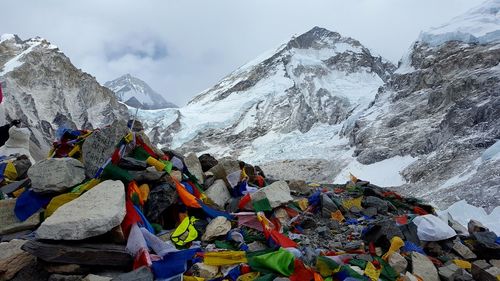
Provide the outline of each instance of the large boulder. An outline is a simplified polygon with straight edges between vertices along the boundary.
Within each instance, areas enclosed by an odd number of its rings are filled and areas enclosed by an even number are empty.
[[[153,221],[157,221],[162,213],[170,206],[177,201],[178,195],[175,188],[176,187],[169,183],[163,183],[153,188],[151,191],[150,191],[146,205],[145,213],[148,218]]]
[[[436,268],[430,259],[425,256],[421,254],[416,252],[412,252],[411,257],[413,272],[412,270],[413,275],[417,276],[421,278],[426,281],[440,281],[437,269]]]
[[[232,187],[231,186],[227,179],[227,176],[235,172],[240,171],[239,161],[227,157],[220,160],[217,165],[216,165],[209,170],[214,176],[216,179],[220,179],[224,180],[224,181],[228,187]]]
[[[221,179],[217,179],[205,192],[206,196],[212,200],[218,207],[223,208],[224,208],[226,203],[231,199],[231,196],[227,188],[225,182]]]
[[[121,223],[125,215],[125,190],[122,182],[108,180],[99,184],[82,195],[78,198],[60,207],[48,218],[41,224],[37,231],[37,237],[41,239],[66,240],[79,240],[103,234],[109,231]]]
[[[288,184],[284,181],[277,181],[268,186],[264,187],[260,189],[256,192],[251,195],[252,201],[258,201],[267,198],[269,201],[271,208],[275,208],[283,204],[293,200],[290,194],[290,190]]]
[[[79,161],[73,158],[50,158],[38,162],[29,168],[28,173],[28,177],[31,179],[33,191],[39,193],[58,193],[63,192],[80,183],[85,179],[85,172],[84,165]]]
[[[195,153],[190,153],[184,158],[184,162],[188,170],[192,175],[196,177],[199,183],[202,184],[204,181],[203,172],[201,164],[198,158]]]
[[[218,162],[214,157],[209,154],[203,154],[198,158],[202,167],[202,171],[205,172],[206,172],[218,164]]]
[[[9,242],[0,243],[0,281],[9,280],[26,265],[35,259],[35,257],[28,253],[22,250],[21,248],[27,241],[15,239]]]
[[[115,121],[112,125],[93,132],[91,136],[87,137],[82,147],[83,152],[82,156],[85,169],[85,174],[89,177],[93,177],[97,172],[112,155],[119,141],[128,133],[128,129],[124,121]]]

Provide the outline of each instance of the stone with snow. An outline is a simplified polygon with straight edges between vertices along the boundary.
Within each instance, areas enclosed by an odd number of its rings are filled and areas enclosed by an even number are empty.
[[[40,161],[31,166],[28,171],[28,176],[32,182],[32,188],[34,192],[41,193],[54,193],[63,192],[80,183],[85,179],[85,172],[84,165],[79,161],[73,158],[51,158]]]
[[[41,225],[36,232],[36,236],[40,239],[65,240],[79,240],[103,234],[109,231],[121,223],[125,215],[125,190],[122,182],[108,180],[99,184],[82,195],[78,198],[58,208],[53,215],[46,219]]]
[[[231,196],[223,180],[221,179],[217,179],[205,192],[206,196],[212,200],[218,207],[223,208],[224,208],[226,203],[231,199]]]
[[[411,254],[411,258],[413,271],[412,270],[413,275],[417,276],[421,278],[426,281],[440,281],[437,270],[429,258],[421,254],[416,252],[412,252]]]
[[[34,256],[26,252],[21,249],[22,245],[27,241],[23,240],[14,239],[9,242],[0,243],[0,280],[9,280],[26,265],[34,260]]]
[[[288,184],[284,181],[277,181],[268,186],[264,187],[260,189],[256,192],[251,195],[252,201],[257,201],[266,198],[268,199],[271,207],[275,208],[283,204],[293,200],[290,194],[290,190]]]
[[[184,158],[184,162],[188,170],[191,174],[197,178],[198,182],[202,184],[204,181],[203,172],[201,164],[198,158],[195,153],[190,153]]]

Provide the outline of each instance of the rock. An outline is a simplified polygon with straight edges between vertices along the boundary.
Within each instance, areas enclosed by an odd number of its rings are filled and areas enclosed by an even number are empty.
[[[136,182],[152,182],[159,181],[164,175],[165,177],[165,172],[158,171],[153,167],[148,167],[147,169],[140,171],[129,171],[130,174]]]
[[[125,249],[125,245],[109,244],[97,244],[75,243],[69,243],[60,241],[56,244],[37,241],[27,241],[22,247],[23,250],[32,254],[38,258],[47,262],[85,265],[94,266],[103,266],[126,267],[131,266],[132,262],[132,258]]]
[[[85,276],[79,275],[69,275],[57,274],[53,274],[49,277],[48,281],[82,281],[84,277]]]
[[[227,157],[220,160],[217,165],[216,165],[209,170],[209,172],[213,173],[213,174],[216,179],[220,179],[224,180],[224,181],[228,187],[231,187],[228,181],[227,180],[227,176],[232,173],[240,170],[239,162],[236,160]]]
[[[153,281],[154,279],[153,273],[147,267],[143,266],[135,270],[118,276],[112,279],[112,281]]]
[[[411,255],[412,264],[413,272],[412,270],[413,275],[417,276],[421,278],[426,281],[440,281],[437,270],[431,261],[425,256],[421,254],[416,252],[412,252]]]
[[[481,222],[474,220],[470,220],[468,224],[468,232],[471,234],[477,232],[481,232],[488,231],[488,228],[484,226]]]
[[[500,276],[500,268],[498,267],[493,266],[485,270],[491,275],[496,277],[499,276]]]
[[[3,235],[17,232],[25,230],[30,230],[35,229],[40,222],[40,214],[36,213],[23,222],[19,221],[14,212],[15,205],[17,199],[8,199],[4,200],[0,200],[0,235]]]
[[[321,205],[322,207],[321,211],[322,217],[327,218],[331,218],[331,213],[336,212],[338,209],[336,205],[330,198],[327,194],[322,194],[321,197]]]
[[[36,236],[41,239],[64,240],[79,240],[103,234],[109,231],[121,223],[125,215],[125,194],[123,182],[107,180],[99,184],[83,194],[78,198],[60,207],[48,218],[43,222],[36,232]]]
[[[27,172],[32,165],[32,163],[31,162],[27,156],[22,156],[20,157],[19,157],[15,160],[13,162],[14,165],[18,175],[18,178],[22,178]]]
[[[408,265],[408,263],[406,259],[398,253],[396,252],[389,257],[388,263],[397,273],[401,273],[400,274],[405,272]]]
[[[477,257],[469,248],[460,242],[459,241],[455,241],[453,245],[453,250],[459,254],[462,258],[467,259],[476,259]]]
[[[208,279],[212,279],[217,275],[219,271],[219,267],[215,266],[207,265],[203,263],[195,263],[192,268],[194,276],[203,278]]]
[[[170,175],[173,178],[180,182],[182,181],[182,173],[179,171],[175,170],[171,172]]]
[[[138,160],[134,158],[130,157],[123,157],[118,164],[119,167],[129,171],[138,171],[145,170],[148,166],[146,162],[144,161]]]
[[[498,281],[498,280],[495,275],[493,275],[489,272],[487,271],[492,267],[484,261],[479,262],[479,264],[476,260],[476,262],[472,263],[472,267],[471,270],[472,276],[475,280],[488,281]],[[494,268],[493,272],[497,271]]]
[[[77,264],[48,264],[44,266],[45,270],[50,273],[65,274],[73,274],[84,273],[87,269],[81,268],[83,267]]]
[[[35,257],[20,248],[27,242],[24,240],[15,239],[7,242],[0,243],[0,280],[8,280],[15,276],[14,275],[31,262],[34,261]]]
[[[28,175],[32,182],[32,190],[38,193],[58,193],[63,192],[80,183],[85,179],[85,174],[84,165],[79,161],[73,158],[49,158],[38,162],[29,168]]]
[[[406,272],[406,273],[403,278],[403,281],[421,281],[418,278],[409,272]]]
[[[203,184],[204,180],[202,167],[198,158],[195,153],[190,153],[184,158],[184,162],[189,172],[194,176],[195,176],[200,184]]]
[[[97,172],[111,156],[118,142],[129,132],[125,121],[117,120],[110,125],[99,130],[94,131],[91,136],[87,137],[82,147],[82,158],[85,168],[85,174],[89,177],[93,177]]]
[[[202,237],[202,241],[209,241],[215,238],[216,237],[227,234],[231,229],[231,222],[224,217],[220,216],[212,220],[208,225]]]
[[[30,262],[19,271],[11,281],[47,281],[50,275],[50,273],[46,272],[40,263],[35,259],[34,259]]]
[[[28,188],[31,184],[31,182],[29,178],[28,178],[21,180],[12,182],[12,183],[5,185],[0,188],[0,191],[8,195],[10,195],[14,192],[22,188]]]
[[[151,190],[149,194],[147,204],[146,202],[145,214],[150,220],[154,221],[158,220],[161,214],[170,206],[177,201],[178,195],[174,186],[168,183],[162,183]]]
[[[373,217],[377,215],[378,214],[377,209],[376,207],[367,207],[369,208],[365,208],[362,210],[361,211],[362,214],[369,217]]]
[[[226,186],[225,182],[221,179],[217,179],[205,192],[206,196],[212,200],[217,206],[223,209],[225,205],[231,198],[231,196]]]
[[[199,159],[201,167],[203,172],[206,172],[218,164],[218,162],[214,157],[209,154],[203,154],[197,159]]]
[[[388,202],[384,200],[374,196],[368,196],[363,199],[363,207],[367,208],[372,207],[376,208],[379,213],[383,213],[384,214],[388,212],[389,207]]]
[[[91,274],[88,275],[81,280],[84,281],[109,281],[113,279],[109,277],[102,276]]]
[[[496,259],[493,259],[488,262],[493,266],[498,267],[500,268],[500,260]]]
[[[461,270],[458,266],[453,263],[451,263],[447,265],[439,268],[439,275],[443,281],[454,281],[456,276],[460,275],[461,271]]]
[[[290,180],[288,184],[290,189],[292,193],[302,195],[307,195],[311,194],[311,189],[305,181],[301,180]]]
[[[249,249],[250,252],[253,252],[267,249],[267,246],[263,243],[259,241],[255,241],[251,243],[250,243],[247,245]]]
[[[19,128],[13,125],[9,130],[9,138],[4,145],[0,147],[0,155],[7,155],[18,154],[27,156],[31,163],[35,163],[34,159],[30,153],[30,139],[31,133],[28,128]]]
[[[251,195],[252,201],[257,201],[266,198],[268,199],[271,207],[275,208],[283,204],[293,200],[290,194],[290,190],[287,183],[284,181],[278,181],[260,189],[256,192]]]

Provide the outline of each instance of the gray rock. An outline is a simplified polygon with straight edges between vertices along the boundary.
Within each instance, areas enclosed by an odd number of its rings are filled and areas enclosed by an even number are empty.
[[[369,217],[373,217],[377,215],[378,214],[377,209],[376,207],[367,207],[369,208],[365,208],[362,210],[361,211],[362,214]]]
[[[226,186],[225,182],[221,179],[217,179],[205,192],[206,196],[212,200],[219,208],[224,208],[226,203],[231,199],[231,196]]]
[[[164,183],[155,187],[150,191],[146,205],[145,213],[148,218],[154,222],[158,220],[161,214],[169,207],[177,201],[178,195],[174,186],[168,183]]]
[[[412,252],[411,254],[412,266],[413,270],[412,271],[413,275],[419,276],[420,277],[424,280],[429,281],[440,281],[437,270],[431,261],[425,256],[421,254],[416,252]]]
[[[138,160],[134,158],[130,157],[123,157],[120,161],[118,165],[119,167],[130,171],[135,170],[139,171],[141,170],[145,170],[148,166],[146,162],[144,161]]]
[[[250,252],[253,252],[267,249],[267,246],[263,243],[259,241],[255,241],[251,243],[250,243],[247,245],[249,249]]]
[[[219,236],[227,234],[231,229],[231,222],[224,217],[220,216],[211,220],[202,236],[201,240],[204,241],[210,241]]]
[[[397,273],[401,273],[400,274],[405,272],[408,265],[408,263],[406,259],[398,253],[396,252],[389,257],[388,263]]]
[[[371,207],[375,207],[379,213],[387,213],[389,208],[388,202],[384,200],[374,196],[368,196],[364,198],[363,203],[363,207],[367,208]]]
[[[214,157],[209,154],[203,154],[198,158],[202,167],[202,171],[205,172],[209,171],[210,169],[218,164],[218,162]]]
[[[35,229],[40,222],[40,215],[38,212],[34,214],[23,222],[19,221],[14,212],[15,207],[17,199],[6,199],[4,200],[0,200],[0,222],[1,220],[0,229],[0,235],[3,235],[25,230],[31,230]]]
[[[129,172],[135,181],[142,182],[152,182],[160,180],[165,174],[165,172],[159,171],[158,171],[153,167],[148,167],[147,169],[140,171],[131,171]]]
[[[458,266],[453,263],[451,263],[447,265],[439,268],[439,275],[443,281],[454,281],[456,276],[460,275],[461,270],[460,269]]]
[[[290,180],[288,184],[292,193],[300,195],[307,195],[311,194],[312,190],[304,180]]]
[[[453,245],[453,250],[459,254],[462,258],[467,259],[475,259],[477,258],[476,254],[466,246],[460,242],[459,241],[455,241]]]
[[[84,281],[111,281],[111,278],[109,277],[96,275],[94,274],[90,274],[86,276],[81,280]]]
[[[153,273],[147,267],[143,266],[135,270],[118,276],[112,279],[112,281],[153,281],[154,279]]]
[[[84,165],[79,161],[73,158],[49,158],[38,162],[29,168],[28,175],[32,182],[32,190],[38,193],[56,193],[63,192],[80,183],[85,179],[85,174]]]
[[[266,198],[268,199],[272,208],[275,208],[281,205],[293,200],[290,194],[290,190],[287,183],[284,181],[278,181],[260,189],[256,192],[250,195],[252,199],[257,201]]]
[[[216,179],[220,179],[224,180],[227,186],[231,187],[227,180],[227,176],[232,173],[240,170],[239,163],[239,161],[229,158],[222,158],[218,163],[218,164],[211,168],[208,172],[214,173],[213,174]]]
[[[79,240],[103,234],[109,231],[113,228],[121,223],[125,215],[125,190],[122,182],[108,180],[99,184],[82,195],[78,198],[60,207],[48,218],[42,223],[36,232],[37,237],[41,239],[66,240]]]
[[[14,275],[31,262],[35,260],[35,257],[21,249],[22,245],[27,242],[23,240],[14,239],[9,242],[0,243],[0,280],[8,280],[15,276]]]
[[[91,136],[87,137],[82,147],[82,157],[85,168],[85,174],[89,177],[93,177],[96,173],[112,155],[118,142],[129,132],[125,121],[119,120],[108,126],[93,132]]]
[[[201,164],[198,158],[195,153],[190,153],[184,158],[184,162],[188,170],[192,175],[196,177],[199,183],[202,184],[204,183],[204,179],[203,175],[204,175]]]
[[[49,277],[48,281],[82,281],[84,277],[83,275],[71,275],[57,274],[53,274]]]
[[[327,194],[322,194],[321,197],[321,201],[322,207],[321,211],[322,217],[326,218],[330,218],[331,217],[331,213],[336,212],[338,209],[336,205],[330,198]]]

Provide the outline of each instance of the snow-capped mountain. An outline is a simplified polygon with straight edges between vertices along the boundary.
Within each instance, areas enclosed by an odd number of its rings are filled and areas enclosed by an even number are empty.
[[[401,61],[399,67],[377,96],[373,104],[355,123],[353,130],[349,133],[351,146],[356,148],[354,155],[359,163],[368,165],[396,157],[410,156],[416,160],[401,171],[408,184],[404,186],[408,192],[432,200],[438,200],[448,203],[464,198],[478,206],[496,206],[500,200],[500,151],[499,147],[500,131],[500,0],[489,1],[461,16],[452,19],[449,23],[422,33],[409,52]]]
[[[149,130],[150,137],[160,145],[189,150],[207,151],[222,155],[229,154],[256,162],[271,159],[287,159],[291,156],[305,158],[317,155],[322,152],[328,155],[337,141],[340,146],[347,146],[348,138],[338,140],[338,132],[354,117],[365,109],[374,98],[378,89],[390,76],[395,67],[389,62],[373,54],[358,41],[316,26],[311,30],[287,42],[243,66],[223,79],[216,85],[197,96],[184,108],[150,112],[141,112],[140,116]],[[299,137],[308,141],[292,144],[293,147],[281,147],[288,145],[279,138],[293,136]]]
[[[43,39],[38,37],[23,41],[17,35],[5,34],[0,37],[0,76],[4,97],[2,104],[7,120],[20,119],[32,132],[31,154],[36,158],[40,159],[47,156],[49,146],[54,138],[55,131],[61,126],[73,128],[88,128],[99,127],[110,123],[116,119],[128,119],[128,114],[126,106],[119,103],[112,91],[100,85],[91,75],[87,74],[76,68],[66,56],[54,45]]]
[[[388,62],[374,55],[357,41],[318,27],[297,37],[241,67],[195,98],[184,108],[141,112],[139,118],[143,119],[151,138],[160,145],[184,150],[213,153],[219,156],[229,155],[263,165],[268,174],[281,178],[306,178],[323,181],[346,182],[349,172],[383,186],[400,186],[402,191],[423,197],[443,206],[464,198],[476,205],[487,207],[496,206],[500,200],[500,148],[500,42],[500,0],[491,0],[442,26],[423,32],[400,62],[397,70]]]
[[[165,100],[161,95],[156,92],[145,82],[129,74],[126,74],[114,80],[106,82],[104,86],[112,90],[116,95],[119,100],[130,106],[135,108],[146,109],[178,108],[178,106]]]

